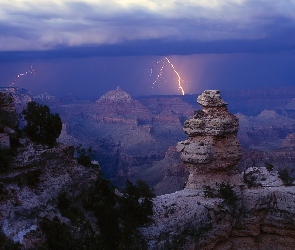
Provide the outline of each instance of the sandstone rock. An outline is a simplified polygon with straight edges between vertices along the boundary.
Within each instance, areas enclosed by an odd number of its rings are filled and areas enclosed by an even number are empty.
[[[197,98],[197,102],[203,106],[204,107],[215,107],[224,106],[228,104],[221,99],[220,95],[220,91],[218,90],[206,90]]]
[[[247,183],[249,187],[277,187],[282,186],[284,185],[282,181],[278,176],[278,172],[276,171],[269,171],[264,167],[249,167],[244,173],[244,179],[245,183]]]
[[[207,90],[198,97],[198,102],[203,106],[203,110],[195,113],[194,118],[190,119],[185,122],[183,131],[188,135],[188,139],[177,144],[178,151],[181,152],[181,158],[190,172],[190,174],[187,186],[192,188],[201,187],[204,185],[210,185],[210,176],[215,175],[216,179],[214,181],[228,181],[229,178],[236,179],[235,181],[239,181],[240,177],[234,178],[235,174],[231,175],[227,174],[226,171],[230,170],[238,163],[241,158],[241,149],[236,135],[238,131],[238,118],[231,114],[229,112],[226,107],[226,103],[221,99],[219,90]]]
[[[236,210],[224,203],[221,199],[215,198],[205,198],[201,190],[187,189],[170,194],[159,196],[154,199],[154,224],[147,228],[142,229],[145,236],[149,241],[149,249],[190,249],[207,250],[212,249],[216,250],[265,249],[291,249],[295,241],[295,223],[294,221],[295,187],[273,187],[269,186],[264,188],[260,188],[242,189],[239,205]]]

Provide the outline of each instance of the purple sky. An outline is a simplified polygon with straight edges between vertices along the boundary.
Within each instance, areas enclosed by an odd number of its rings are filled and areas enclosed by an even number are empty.
[[[119,86],[132,95],[169,94],[181,94],[178,84],[178,77],[164,57],[168,57],[182,79],[181,84],[186,93],[198,93],[206,89],[242,89],[271,86],[295,86],[295,1],[259,0],[231,0],[147,1],[143,0],[105,1],[84,0],[80,1],[52,0],[39,0],[37,5],[33,0],[15,0],[13,1],[0,1],[0,86],[8,86],[20,74],[29,70],[32,64],[37,74],[20,77],[14,86],[30,89],[34,95],[46,91],[53,95],[60,96],[71,93],[83,98],[96,99],[109,90]],[[161,79],[155,81],[163,64],[161,60],[165,61]],[[153,73],[150,77],[150,70],[157,61],[161,61],[153,69]]]

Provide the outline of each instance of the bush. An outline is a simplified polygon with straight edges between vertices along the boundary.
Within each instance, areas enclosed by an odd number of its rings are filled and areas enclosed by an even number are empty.
[[[23,173],[23,174],[18,176],[17,179],[17,183],[19,187],[27,186],[33,188],[34,188],[39,184],[40,180],[40,176],[42,173],[43,172],[39,169],[35,169],[37,170],[28,171],[27,173]]]
[[[282,169],[278,171],[279,177],[283,182],[285,186],[292,186],[294,185],[293,183],[294,179],[293,176],[292,178],[285,167],[284,169]]]
[[[234,206],[236,205],[236,203],[239,199],[235,192],[233,191],[233,187],[235,187],[227,183],[221,182],[223,183],[216,183],[216,188],[213,188],[209,186],[203,186],[204,190],[203,190],[205,197],[212,198],[218,198],[216,197],[223,199],[226,204]]]
[[[66,192],[62,192],[58,197],[58,207],[60,211],[63,211],[68,209],[71,203],[71,201],[70,201]]]
[[[66,224],[61,222],[58,217],[54,217],[52,221],[46,218],[43,218],[40,224],[41,229],[45,235],[46,239],[46,244],[49,249],[58,249],[62,250],[79,249],[77,246],[78,246],[78,240],[74,239],[70,231],[70,229]]]
[[[91,165],[91,158],[93,154],[92,149],[90,146],[88,149],[82,148],[82,146],[80,143],[76,149],[78,156],[77,160],[79,164],[80,164],[86,167],[90,167]]]
[[[269,163],[265,163],[265,165],[266,169],[270,172],[273,171],[274,165]]]
[[[204,188],[203,192],[204,192],[205,197],[210,198],[214,198],[218,197],[216,189],[212,188],[211,187],[206,185],[207,186],[202,187]]]
[[[7,148],[3,149],[0,149],[0,172],[4,172],[8,170],[10,168],[11,164],[11,162],[14,156],[14,152],[10,149],[6,149]]]
[[[112,188],[109,181],[99,177],[95,184],[94,188],[88,196],[88,199],[83,202],[84,208],[93,212],[97,220],[97,224],[104,243],[107,249],[146,249],[146,243],[141,234],[138,228],[151,222],[151,216],[153,213],[153,207],[152,198],[154,195],[150,190],[147,184],[142,181],[138,181],[135,185],[131,182],[127,181],[122,197],[116,195],[114,188]]]
[[[126,183],[122,198],[120,200],[120,209],[121,217],[125,220],[130,224],[132,224],[133,228],[140,227],[148,224],[152,222],[151,217],[153,213],[152,207],[153,208],[152,198],[156,196],[150,191],[148,184],[142,181],[141,180],[137,181],[135,185],[127,179]]]
[[[222,182],[223,183],[219,184],[219,194],[220,198],[224,199],[225,202],[229,205],[235,205],[236,203],[239,199],[236,194],[233,190],[233,186],[230,185],[230,184]]]
[[[34,141],[51,146],[55,143],[61,132],[62,127],[62,123],[60,118],[58,114],[51,114],[48,106],[39,104],[33,101],[27,104],[27,109],[23,110],[21,114],[27,122],[27,124],[24,128],[24,132]]]

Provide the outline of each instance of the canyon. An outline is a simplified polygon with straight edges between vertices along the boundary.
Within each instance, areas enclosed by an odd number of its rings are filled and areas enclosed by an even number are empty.
[[[152,186],[158,195],[153,201],[154,207],[153,224],[140,229],[152,249],[291,249],[294,244],[294,186],[286,185],[280,176],[280,170],[285,169],[293,177],[295,144],[293,126],[293,99],[285,101],[286,105],[252,116],[232,115],[219,91],[206,91],[198,97],[199,106],[193,105],[179,97],[157,98],[144,97],[135,99],[119,88],[109,92],[94,102],[77,100],[72,98],[62,101],[47,94],[34,98],[27,91],[11,88],[0,92],[0,145],[2,149],[13,149],[17,141],[17,150],[12,158],[12,166],[10,170],[0,174],[1,190],[1,225],[3,233],[15,242],[20,242],[28,248],[37,244],[41,234],[38,224],[42,215],[52,219],[57,216],[67,224],[67,219],[62,217],[57,206],[58,195],[66,191],[72,201],[79,199],[82,191],[91,188],[96,181],[99,167],[87,168],[77,163],[74,157],[74,147],[81,143],[85,147],[91,146],[96,151],[93,157],[101,163],[106,176],[119,185],[126,179],[144,179]],[[54,112],[59,112],[64,123],[62,133],[56,146],[51,148],[33,142],[18,132],[18,128],[23,121],[19,120],[18,112],[29,100],[38,100],[49,105]],[[246,128],[252,128],[251,133],[255,132],[253,124],[262,131],[265,126],[269,126],[270,132],[261,136],[260,143],[249,141]],[[274,134],[276,127],[285,128],[287,132]],[[244,132],[246,139],[238,140]],[[220,195],[225,188],[226,195]],[[273,166],[269,170],[267,163]],[[197,107],[203,108],[194,112]]]
[[[53,111],[59,113],[65,126],[59,140],[72,145],[82,144],[85,148],[92,147],[95,153],[93,157],[99,161],[106,177],[111,179],[114,184],[120,189],[127,179],[134,181],[141,179],[146,180],[158,195],[179,190],[184,186],[188,173],[183,167],[179,155],[174,148],[178,141],[185,140],[185,134],[181,131],[185,121],[194,114],[194,110],[198,110],[201,106],[196,103],[197,95],[173,96],[158,96],[132,97],[118,86],[117,90],[112,90],[100,97],[95,101],[80,100],[72,96],[60,100],[47,94],[32,97],[37,101],[49,105]],[[294,103],[295,87],[277,89],[266,89],[242,91],[222,92],[222,96],[228,103],[228,109],[239,118],[239,125],[238,138],[241,144],[244,157],[237,167],[241,172],[248,166],[264,166],[265,162],[273,164],[276,170],[287,167],[292,171],[295,167],[295,153],[283,144],[284,140],[290,135],[295,134],[295,108]],[[158,188],[168,184],[171,177],[170,190]],[[184,171],[178,172],[179,178],[175,174],[175,165]],[[170,152],[176,152],[171,166]],[[291,173],[295,178],[295,172]]]

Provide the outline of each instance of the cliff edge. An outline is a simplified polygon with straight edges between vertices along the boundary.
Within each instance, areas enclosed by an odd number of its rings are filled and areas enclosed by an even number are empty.
[[[271,166],[258,168],[252,167],[241,173],[234,171],[234,167],[241,158],[240,146],[236,136],[238,129],[238,119],[227,111],[226,104],[220,96],[220,92],[215,90],[207,90],[198,97],[198,102],[203,106],[203,110],[197,111],[192,119],[187,120],[184,125],[184,132],[188,135],[188,139],[179,143],[177,147],[181,154],[181,158],[190,173],[189,179],[185,189],[176,193],[159,196],[154,199],[154,224],[142,230],[149,243],[149,249],[200,249],[207,250],[212,249],[216,250],[271,249],[293,249],[295,242],[295,189],[292,178],[287,182],[283,175],[273,170]]]

